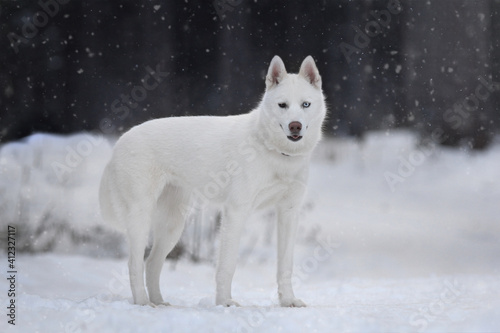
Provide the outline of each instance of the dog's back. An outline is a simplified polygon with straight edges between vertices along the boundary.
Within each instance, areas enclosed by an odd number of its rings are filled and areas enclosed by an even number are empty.
[[[122,136],[115,145],[112,158],[106,167],[100,185],[100,197],[101,213],[104,219],[120,229],[127,228],[126,221],[132,207],[140,205],[145,209],[155,209],[148,203],[156,203],[166,184],[182,188],[188,192],[203,191],[203,186],[214,180],[211,176],[227,168],[231,161],[241,164],[246,155],[238,153],[238,143],[251,136],[250,130],[255,118],[250,114],[236,116],[222,117],[200,116],[156,119],[136,126]],[[219,191],[218,195],[213,197],[213,201],[224,201],[224,191]]]

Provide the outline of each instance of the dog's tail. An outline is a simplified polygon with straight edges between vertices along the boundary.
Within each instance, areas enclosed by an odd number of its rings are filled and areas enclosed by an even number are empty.
[[[115,196],[119,194],[119,192],[113,190],[114,184],[113,174],[111,168],[111,162],[106,167],[102,176],[99,191],[99,199],[100,209],[101,215],[104,221],[108,223],[117,229],[124,231],[126,227],[119,218],[116,209],[117,199]]]

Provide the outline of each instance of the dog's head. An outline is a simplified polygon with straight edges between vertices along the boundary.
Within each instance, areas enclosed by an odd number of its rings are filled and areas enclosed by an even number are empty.
[[[310,153],[321,137],[322,124],[326,115],[324,96],[321,89],[322,81],[313,59],[310,55],[303,61],[298,74],[288,74],[280,57],[276,56],[272,59],[266,78],[266,90],[260,112],[260,125],[265,127],[264,139],[267,146],[280,152],[285,155],[300,155]]]

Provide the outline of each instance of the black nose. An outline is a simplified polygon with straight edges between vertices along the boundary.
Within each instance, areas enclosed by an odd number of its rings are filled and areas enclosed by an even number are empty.
[[[289,129],[291,133],[298,133],[300,132],[302,128],[302,124],[300,122],[296,121],[289,123]]]

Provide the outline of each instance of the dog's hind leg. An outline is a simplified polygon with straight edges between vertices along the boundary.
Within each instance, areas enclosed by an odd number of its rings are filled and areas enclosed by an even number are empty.
[[[127,232],[128,236],[130,251],[128,264],[131,288],[135,304],[142,305],[150,304],[148,296],[145,289],[144,278],[144,259],[145,249],[149,238],[150,212],[142,213],[131,214],[129,218],[132,223],[128,224]]]
[[[167,185],[158,200],[156,209],[153,214],[153,247],[146,263],[146,282],[151,302],[157,305],[162,304],[168,305],[163,299],[161,294],[159,282],[160,278],[161,270],[167,256],[177,243],[183,231],[185,220],[182,212],[185,207],[182,206],[188,204],[183,200],[187,199],[184,192],[180,189]]]

